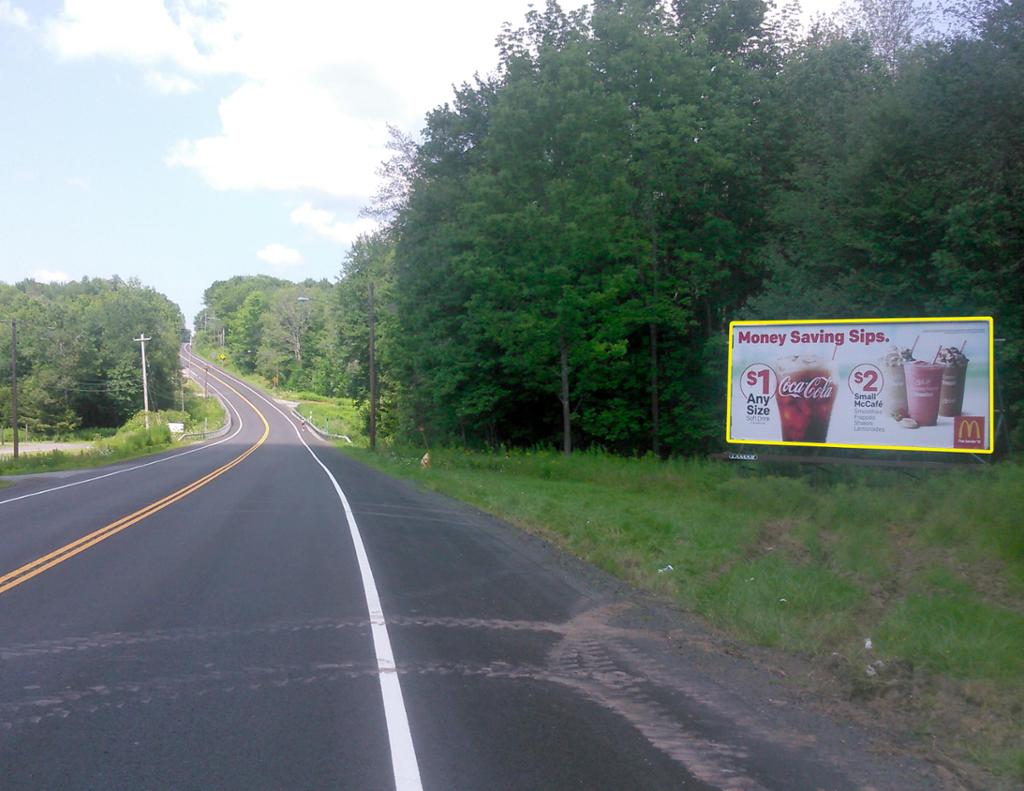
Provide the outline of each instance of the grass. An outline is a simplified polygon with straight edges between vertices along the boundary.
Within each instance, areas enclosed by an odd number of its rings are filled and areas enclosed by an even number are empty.
[[[186,383],[186,433],[197,433],[207,431],[215,431],[223,426],[226,418],[225,409],[215,397],[202,398],[202,387],[189,379]]]
[[[200,432],[207,426],[213,430],[223,425],[225,417],[224,408],[213,398],[203,399],[193,383],[186,388],[185,411],[170,410],[150,413],[150,428],[146,429],[144,413],[139,412],[114,433],[101,429],[91,448],[78,451],[55,450],[45,453],[24,454],[16,461],[8,456],[0,460],[0,475],[16,475],[89,468],[157,453],[172,447],[174,443],[167,424],[171,422],[184,422],[186,433]],[[79,430],[81,435],[88,436],[88,430]]]
[[[944,748],[1001,775],[1001,782],[1024,783],[1024,466],[1005,464],[974,472],[930,473],[914,478],[869,470],[838,469],[827,475],[776,475],[708,461],[631,459],[584,453],[569,458],[546,452],[477,453],[433,448],[431,468],[419,467],[421,451],[390,449],[376,453],[349,447],[351,454],[381,469],[458,498],[545,537],[578,556],[636,586],[665,596],[742,640],[827,660],[839,654],[849,688],[869,697],[892,694],[865,677],[864,667],[876,659],[913,669],[899,704],[935,725]],[[869,636],[874,645],[869,653],[863,645]]]
[[[56,450],[44,453],[24,454],[16,461],[8,456],[0,462],[0,475],[36,474],[46,472],[89,468],[159,452],[171,446],[172,441],[166,422],[153,424],[150,429],[132,427],[118,432],[112,437],[96,442],[92,448],[75,452]]]
[[[93,442],[97,440],[111,437],[115,435],[118,429],[114,427],[91,427],[87,428],[81,428],[71,431],[65,431],[53,433],[34,431],[27,433],[22,429],[19,433],[20,442],[35,442],[39,441],[52,442]],[[6,426],[0,426],[0,444],[9,445],[12,441],[12,434],[10,428]]]
[[[964,592],[913,594],[904,599],[878,624],[878,642],[894,654],[913,658],[920,667],[959,678],[992,680],[996,682],[1012,684],[1024,676],[1024,613],[988,605],[964,584]]]
[[[92,442],[114,436],[118,429],[113,427],[92,427],[90,428],[82,428],[45,438],[49,440],[65,442]]]
[[[336,399],[326,400],[320,397],[315,400],[308,398],[300,401],[296,411],[321,430],[331,434],[347,436],[355,444],[366,446],[367,442],[362,430],[363,418],[352,399]]]
[[[698,610],[716,624],[726,627],[759,644],[792,650],[813,651],[840,644],[853,627],[853,615],[865,599],[865,593],[856,585],[824,567],[813,565],[796,565],[780,551],[739,565],[709,581],[700,592]]]

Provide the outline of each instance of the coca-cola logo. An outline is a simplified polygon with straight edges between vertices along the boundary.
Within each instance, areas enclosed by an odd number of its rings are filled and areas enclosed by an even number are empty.
[[[829,377],[819,376],[809,379],[802,379],[794,380],[788,375],[782,378],[779,385],[779,393],[785,396],[812,399],[827,399],[832,396],[834,387]]]

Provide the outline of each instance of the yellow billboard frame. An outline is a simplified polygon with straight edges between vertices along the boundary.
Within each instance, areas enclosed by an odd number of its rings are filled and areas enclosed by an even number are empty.
[[[838,319],[772,320],[754,320],[730,321],[729,328],[727,406],[726,440],[727,444],[823,447],[860,449],[972,454],[993,454],[995,442],[994,384],[995,367],[994,350],[994,325],[992,316],[970,316],[961,317]],[[733,439],[731,435],[732,421],[733,345],[735,327],[752,326],[827,324],[887,324],[910,323],[939,323],[944,322],[985,322],[988,327],[989,370],[988,395],[988,429],[990,440],[988,449],[934,448],[909,446],[836,443],[797,442]]]

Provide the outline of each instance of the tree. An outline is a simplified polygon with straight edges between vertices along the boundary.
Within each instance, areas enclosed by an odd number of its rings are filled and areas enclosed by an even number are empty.
[[[875,54],[891,74],[895,74],[899,69],[901,62],[919,41],[933,32],[932,19],[935,13],[931,4],[922,0],[857,0],[852,4],[848,3],[843,10],[844,23],[852,30],[863,33],[870,43]]]
[[[247,295],[238,309],[232,314],[227,326],[227,343],[233,362],[246,372],[254,372],[256,365],[256,356],[261,344],[263,332],[263,316],[268,300],[261,291],[254,290]]]
[[[962,34],[946,44],[921,47],[893,82],[866,41],[838,35],[810,40],[790,72],[790,100],[800,124],[793,177],[774,214],[777,229],[771,248],[772,274],[764,293],[752,300],[751,309],[760,317],[964,315],[993,315],[1006,344],[999,349],[1012,426],[1021,426],[1023,386],[1019,363],[1024,347],[1020,288],[1007,287],[1024,277],[1024,202],[1019,185],[1024,182],[1024,114],[1015,98],[1024,87],[1021,26],[1017,25],[1016,46],[1007,46],[1005,14],[1014,4],[1000,4],[978,27],[979,37]]]
[[[82,426],[119,426],[142,406],[138,344],[132,340],[142,330],[153,339],[147,349],[152,404],[157,408],[172,405],[180,376],[177,359],[181,313],[167,298],[133,280],[90,279],[64,284],[40,284],[27,280],[12,287],[0,284],[0,312],[19,321],[19,411],[37,431],[58,435]]]

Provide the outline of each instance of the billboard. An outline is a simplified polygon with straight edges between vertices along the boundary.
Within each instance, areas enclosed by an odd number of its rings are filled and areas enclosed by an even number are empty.
[[[727,441],[733,443],[981,453],[993,452],[993,329],[991,316],[956,318],[931,318],[787,321],[735,321],[730,324]]]

